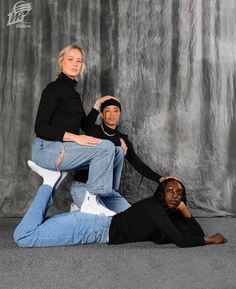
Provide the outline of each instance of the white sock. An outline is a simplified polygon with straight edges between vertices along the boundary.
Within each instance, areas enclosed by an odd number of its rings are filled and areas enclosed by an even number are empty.
[[[60,173],[62,174],[61,175],[56,184],[54,189],[57,190],[60,185],[66,176],[67,176],[68,172],[69,171],[64,171]]]
[[[43,168],[39,166],[30,160],[27,161],[29,167],[35,172],[43,178],[43,185],[48,185],[52,187],[54,187],[55,184],[60,177],[61,175],[62,174],[58,171],[54,171]]]

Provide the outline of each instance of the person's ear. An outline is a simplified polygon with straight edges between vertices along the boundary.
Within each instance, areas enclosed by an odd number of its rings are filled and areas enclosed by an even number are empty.
[[[101,120],[103,120],[103,116],[102,112],[100,112],[100,116]]]

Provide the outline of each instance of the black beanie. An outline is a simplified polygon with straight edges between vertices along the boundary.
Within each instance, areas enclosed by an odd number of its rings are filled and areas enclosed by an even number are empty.
[[[121,110],[121,106],[120,102],[112,98],[107,100],[101,104],[101,113],[105,108],[106,107],[111,105],[116,106],[120,108],[120,112]]]

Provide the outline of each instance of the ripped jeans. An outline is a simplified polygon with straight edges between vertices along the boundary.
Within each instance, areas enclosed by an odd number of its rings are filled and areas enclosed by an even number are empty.
[[[113,182],[113,169],[115,153],[115,148],[114,144],[107,140],[103,140],[102,143],[95,146],[83,146],[73,142],[46,141],[40,138],[36,138],[33,143],[32,150],[32,160],[40,166],[52,170],[68,171],[79,168],[81,166],[89,165],[89,171],[88,180],[86,184],[86,191],[97,194],[108,194],[112,192]],[[61,163],[57,163],[59,159]]]

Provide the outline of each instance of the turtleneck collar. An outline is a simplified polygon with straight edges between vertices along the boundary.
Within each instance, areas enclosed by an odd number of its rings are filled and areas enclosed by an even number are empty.
[[[109,127],[103,122],[102,123],[102,127],[105,133],[106,133],[110,136],[111,136],[115,135],[117,131],[117,127],[114,129],[113,129]]]
[[[58,78],[62,80],[66,83],[71,87],[73,88],[77,85],[77,81],[72,79],[66,75],[62,72],[60,73]]]

